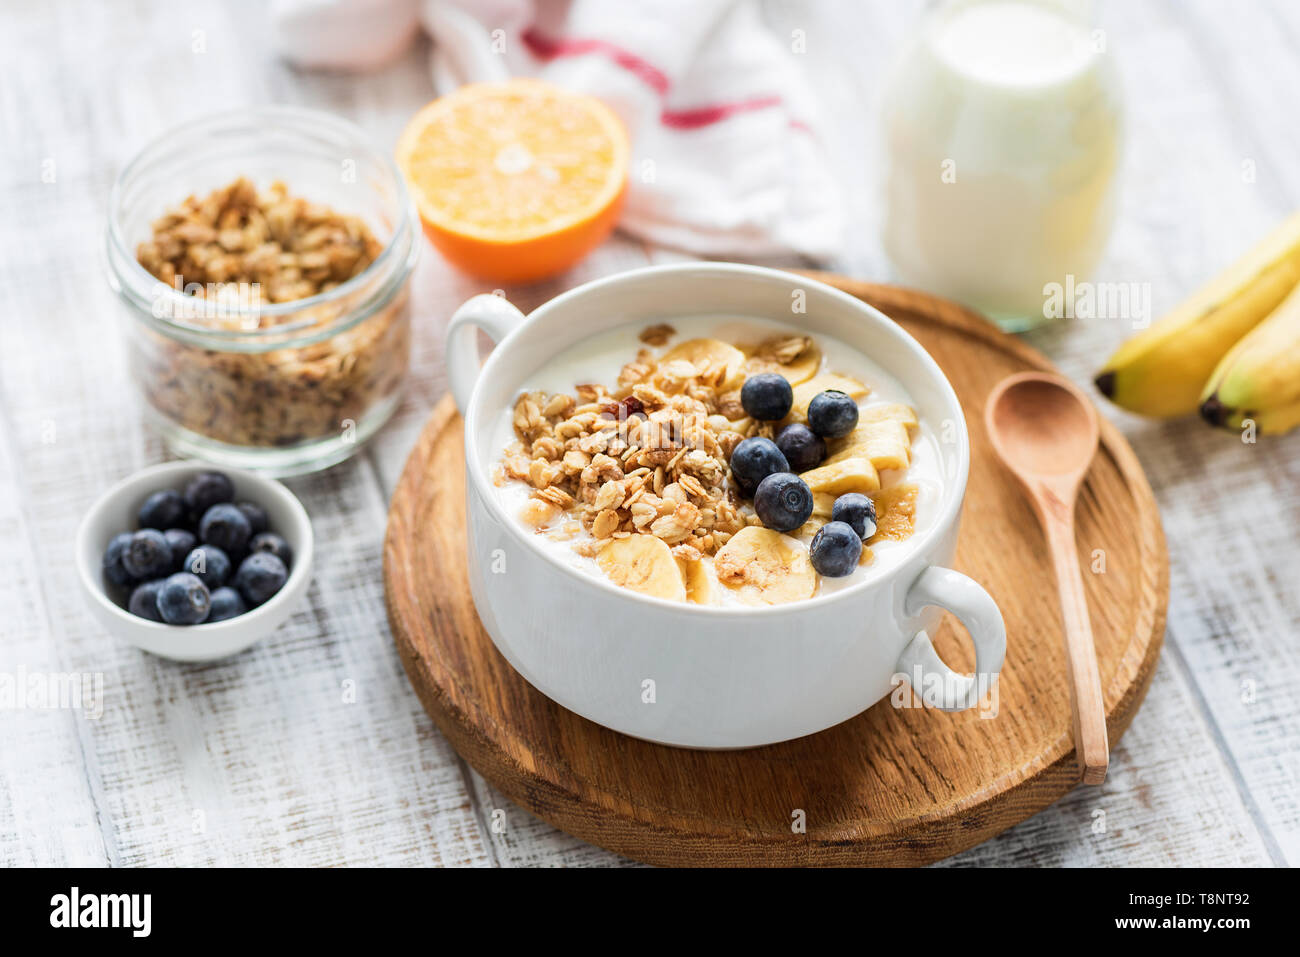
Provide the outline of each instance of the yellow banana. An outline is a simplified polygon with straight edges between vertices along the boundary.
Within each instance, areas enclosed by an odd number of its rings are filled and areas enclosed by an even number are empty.
[[[810,336],[776,336],[761,343],[750,353],[745,365],[745,372],[750,375],[763,372],[772,372],[782,375],[793,386],[812,378],[821,366],[822,351]]]
[[[1202,393],[1201,415],[1212,424],[1240,429],[1247,419],[1253,420],[1260,434],[1273,434],[1288,431],[1300,422],[1300,287],[1296,288],[1270,315],[1231,349],[1214,370]]]
[[[729,344],[716,339],[700,338],[682,342],[665,353],[658,361],[661,371],[675,360],[685,360],[694,366],[698,377],[716,385],[720,391],[730,387],[738,387],[743,378],[742,369],[747,357],[740,350]]]
[[[1121,346],[1096,376],[1096,385],[1102,393],[1122,408],[1149,416],[1170,417],[1194,412],[1199,406],[1203,389],[1215,368],[1230,348],[1268,316],[1300,281],[1300,212],[1288,218],[1254,248],[1165,316]]]
[[[715,567],[720,583],[730,589],[746,604],[773,605],[810,598],[816,590],[818,576],[811,565],[807,550],[792,538],[776,531],[752,525],[739,530],[715,555]]]
[[[866,385],[853,378],[833,373],[822,373],[793,387],[793,406],[785,422],[806,422],[808,408],[813,398],[822,391],[831,390],[841,391],[855,399],[864,398],[870,391]]]
[[[626,538],[614,539],[597,554],[596,561],[600,568],[613,583],[637,592],[680,602],[687,601],[687,594],[682,574],[668,546],[661,540],[650,535],[634,534]]]
[[[1235,410],[1225,412],[1211,420],[1213,424],[1229,429],[1241,431],[1251,422],[1257,435],[1280,435],[1290,431],[1300,424],[1300,402],[1289,405],[1251,413]]]

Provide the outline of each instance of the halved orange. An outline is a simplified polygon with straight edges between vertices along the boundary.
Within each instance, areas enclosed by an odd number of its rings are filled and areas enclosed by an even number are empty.
[[[570,92],[540,80],[517,79],[506,82],[468,85],[427,105],[409,123],[398,142],[395,157],[414,195],[427,236],[451,263],[477,277],[500,282],[524,282],[550,277],[572,266],[609,235],[615,225],[626,189],[629,146],[622,124],[607,106],[591,97]]]

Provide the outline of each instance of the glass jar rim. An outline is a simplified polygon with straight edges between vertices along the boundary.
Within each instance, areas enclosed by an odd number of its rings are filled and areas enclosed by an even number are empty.
[[[140,306],[152,301],[145,291],[163,295],[172,315],[150,315],[163,329],[190,338],[256,340],[259,336],[280,338],[298,331],[308,332],[311,339],[324,338],[373,312],[372,300],[388,298],[408,278],[417,257],[414,204],[394,158],[372,147],[365,132],[354,123],[321,111],[291,106],[263,106],[225,111],[170,127],[136,152],[116,177],[109,196],[104,246],[111,286],[124,298]],[[329,290],[300,299],[251,307],[223,304],[223,315],[233,318],[289,316],[299,312],[307,313],[301,321],[258,328],[221,329],[177,319],[194,310],[195,298],[159,280],[140,264],[126,242],[122,221],[123,192],[130,179],[164,147],[177,138],[236,124],[264,123],[284,127],[299,124],[327,130],[353,141],[358,149],[382,168],[394,187],[398,216],[392,234],[377,257],[363,271]],[[309,312],[359,292],[378,280],[376,290],[323,326]]]

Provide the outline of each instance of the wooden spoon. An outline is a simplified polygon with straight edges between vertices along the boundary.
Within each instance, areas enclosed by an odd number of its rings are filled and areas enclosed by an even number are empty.
[[[1096,656],[1074,533],[1074,511],[1078,489],[1098,448],[1099,430],[1095,409],[1085,395],[1067,379],[1046,373],[1026,372],[1006,378],[991,391],[985,409],[986,428],[997,454],[1022,483],[1038,514],[1055,567],[1063,617],[1073,713],[1075,748],[1084,784],[1102,785],[1108,768],[1108,736]]]

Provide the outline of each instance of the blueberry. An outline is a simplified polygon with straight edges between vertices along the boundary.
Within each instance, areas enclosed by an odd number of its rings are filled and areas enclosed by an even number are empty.
[[[741,403],[747,415],[761,421],[774,421],[784,418],[790,411],[793,404],[793,393],[790,383],[781,375],[774,373],[758,373],[747,378],[741,389]]]
[[[253,536],[269,529],[269,519],[265,510],[259,505],[249,502],[237,502],[236,506],[245,516],[249,521]]]
[[[157,609],[165,623],[180,625],[201,623],[208,616],[211,604],[211,597],[207,586],[196,576],[187,572],[180,572],[171,575],[163,581],[157,595]]]
[[[227,503],[221,503],[212,506],[205,512],[199,526],[199,537],[203,543],[215,545],[230,554],[242,554],[252,533],[249,519],[237,506]]]
[[[744,440],[737,445],[731,456],[730,463],[731,472],[742,490],[747,494],[752,493],[763,479],[775,472],[790,472],[790,467],[785,457],[771,439],[760,437],[751,437]]]
[[[191,514],[197,520],[214,504],[232,502],[235,494],[232,481],[224,473],[213,471],[207,471],[196,474],[186,486],[183,495],[183,499]]]
[[[185,504],[180,494],[171,488],[151,493],[139,509],[138,516],[139,527],[163,530],[174,527],[182,523],[185,515]]]
[[[835,438],[845,436],[857,426],[859,411],[856,401],[846,394],[837,390],[826,390],[815,396],[810,402],[807,415],[808,423],[813,432],[824,438]]]
[[[788,472],[776,472],[764,478],[754,493],[754,509],[767,528],[783,532],[793,530],[803,525],[813,512],[813,495],[807,484],[796,475]]]
[[[847,493],[837,498],[832,507],[832,521],[847,523],[864,542],[876,533],[877,525],[875,502],[868,496],[860,493]]]
[[[243,614],[248,610],[248,606],[241,594],[234,587],[224,586],[211,592],[211,605],[210,612],[206,621],[211,622],[220,621],[236,617]]]
[[[232,564],[227,554],[217,546],[205,544],[193,549],[185,556],[181,570],[195,575],[210,589],[218,588],[228,582],[232,568]]]
[[[287,570],[283,562],[277,557],[269,552],[259,551],[251,554],[241,563],[235,575],[234,586],[239,590],[250,605],[260,605],[274,595],[284,584],[287,578]]]
[[[825,441],[805,425],[800,423],[795,423],[785,427],[776,437],[776,444],[787,460],[792,471],[801,473],[819,466],[826,455]]]
[[[121,556],[122,565],[131,576],[138,580],[151,579],[168,573],[173,559],[170,548],[163,532],[157,529],[147,528],[133,533]]]
[[[835,578],[848,576],[858,567],[862,550],[862,540],[851,526],[842,521],[832,521],[817,531],[810,545],[810,559],[815,570],[823,576]]]
[[[171,550],[173,559],[170,572],[182,571],[185,558],[198,544],[197,536],[186,528],[169,528],[163,533]]]
[[[284,538],[273,532],[266,531],[256,534],[249,542],[249,552],[267,552],[280,558],[287,569],[292,567],[293,550]]]
[[[127,548],[133,536],[130,532],[117,534],[110,542],[102,556],[101,565],[104,578],[113,585],[122,586],[129,585],[133,577],[124,565],[123,560]]]
[[[139,584],[131,593],[128,604],[128,609],[130,613],[149,620],[161,622],[163,620],[158,608],[157,597],[165,580],[160,578]]]

